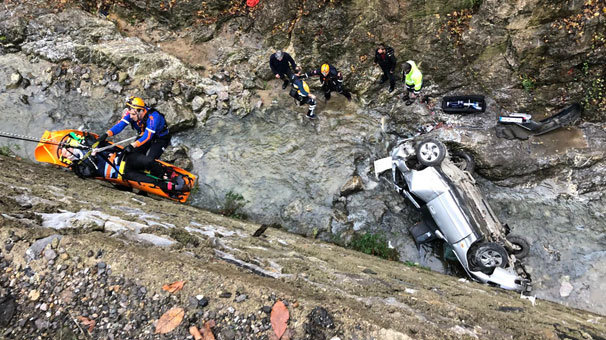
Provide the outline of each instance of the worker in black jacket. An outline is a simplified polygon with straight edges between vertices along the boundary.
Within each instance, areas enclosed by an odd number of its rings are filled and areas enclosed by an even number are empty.
[[[340,71],[337,70],[334,66],[327,64],[323,64],[320,68],[306,73],[305,75],[306,77],[315,76],[320,76],[320,80],[322,85],[322,89],[326,100],[330,99],[332,91],[336,91],[346,97],[348,101],[351,101],[351,95],[349,91],[344,88],[343,83],[343,77]]]
[[[279,50],[270,56],[270,67],[276,78],[279,79],[281,78],[283,80],[283,84],[282,88],[285,90],[289,83],[290,76],[295,73],[294,70],[296,70],[297,66],[294,60],[288,53]]]
[[[389,92],[393,91],[395,87],[395,80],[394,76],[397,60],[395,56],[393,48],[382,44],[375,50],[375,55],[374,62],[380,66],[383,72],[381,79],[381,84],[385,82],[388,78],[390,81],[390,85]]]

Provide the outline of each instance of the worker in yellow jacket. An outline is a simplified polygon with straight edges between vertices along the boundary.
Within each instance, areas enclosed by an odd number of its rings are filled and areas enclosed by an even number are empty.
[[[403,73],[402,78],[406,85],[406,90],[404,94],[403,99],[406,105],[411,105],[420,94],[423,84],[423,76],[421,72],[414,61],[408,60],[403,66]],[[409,95],[412,91],[412,96]]]

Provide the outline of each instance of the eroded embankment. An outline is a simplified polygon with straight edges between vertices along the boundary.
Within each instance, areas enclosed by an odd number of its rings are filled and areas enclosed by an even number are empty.
[[[157,319],[169,308],[177,306],[185,308],[185,318],[178,327],[163,338],[181,339],[188,335],[189,326],[215,319],[214,334],[221,339],[267,339],[271,333],[268,310],[278,300],[286,300],[291,316],[289,325],[294,339],[324,335],[328,339],[392,339],[421,338],[425,339],[472,338],[572,338],[599,339],[606,331],[604,317],[541,300],[534,304],[516,294],[395,262],[386,261],[332,245],[269,228],[259,237],[251,236],[259,226],[215,215],[189,206],[118,191],[99,181],[81,180],[71,173],[2,156],[0,182],[4,189],[0,195],[0,234],[3,242],[0,260],[0,303],[14,314],[0,317],[1,334],[7,338],[53,337],[63,339],[69,334],[82,337],[128,339],[149,338]],[[161,290],[162,285],[178,280],[186,282],[183,290],[171,295]],[[94,327],[83,326],[81,316],[96,322]]]

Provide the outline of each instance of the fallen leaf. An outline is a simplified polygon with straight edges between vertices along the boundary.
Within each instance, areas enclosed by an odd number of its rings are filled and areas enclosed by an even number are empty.
[[[215,340],[214,334],[213,333],[211,329],[213,327],[216,325],[214,320],[210,320],[210,321],[205,322],[204,326],[201,330],[203,336],[203,340]]]
[[[282,301],[277,301],[274,305],[272,309],[270,318],[272,327],[279,340],[286,330],[287,326],[287,322],[289,319],[289,312],[288,310]]]
[[[169,310],[163,314],[157,322],[156,327],[155,333],[165,334],[175,329],[181,322],[184,316],[184,309],[176,307]]]
[[[77,318],[84,326],[88,326],[88,332],[91,333],[93,329],[96,324],[96,321],[94,320],[89,319],[86,317],[82,316],[78,316]]]
[[[203,338],[200,332],[196,326],[192,326],[189,328],[190,336],[191,334],[194,338],[194,340],[203,340]]]
[[[162,289],[169,292],[169,293],[173,293],[178,291],[182,289],[184,285],[185,282],[183,281],[177,281],[170,284],[167,284],[163,285]]]

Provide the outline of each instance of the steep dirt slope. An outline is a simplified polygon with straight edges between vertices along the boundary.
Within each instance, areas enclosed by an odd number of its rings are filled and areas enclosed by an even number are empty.
[[[259,237],[251,237],[259,225],[218,216],[192,207],[116,190],[99,181],[81,179],[63,170],[2,156],[0,163],[0,183],[4,189],[0,194],[0,233],[2,240],[0,284],[0,303],[13,300],[16,311],[7,323],[0,319],[0,334],[9,339],[30,339],[36,336],[62,338],[63,334],[81,335],[89,331],[75,317],[83,316],[97,323],[90,331],[92,338],[149,339],[158,316],[172,306],[184,307],[186,317],[177,329],[160,338],[182,339],[190,326],[213,319],[218,323],[214,331],[218,339],[267,339],[271,332],[266,313],[276,300],[287,300],[291,317],[289,326],[295,339],[457,339],[461,338],[524,339],[601,339],[606,330],[604,317],[540,300],[533,304],[517,294],[362,254],[317,240],[305,238],[269,228]],[[185,288],[171,297],[160,289],[162,285],[178,280],[186,281]],[[47,245],[31,244],[50,235],[60,235],[60,240],[49,240]],[[318,314],[333,322],[320,323]]]

